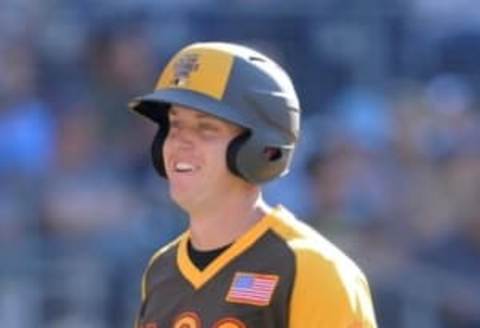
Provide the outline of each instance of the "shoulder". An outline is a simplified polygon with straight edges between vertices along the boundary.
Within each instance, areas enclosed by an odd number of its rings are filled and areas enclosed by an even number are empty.
[[[274,218],[272,229],[284,241],[295,257],[295,278],[291,304],[291,317],[292,327],[344,326],[348,326],[355,322],[364,322],[366,327],[375,327],[375,322],[369,287],[367,280],[360,268],[341,250],[312,228],[297,219],[285,209],[280,208]]]
[[[163,257],[167,256],[175,251],[176,248],[182,239],[186,238],[188,232],[184,232],[176,238],[170,242],[158,249],[151,257],[148,263],[148,267],[152,266],[156,261]]]
[[[187,236],[187,232],[184,232],[179,236],[175,239],[162,247],[156,251],[150,259],[147,265],[142,278],[141,291],[141,296],[143,301],[146,297],[152,269],[159,262],[168,261],[168,258],[172,258],[175,257],[177,247],[181,240]]]
[[[299,220],[285,208],[279,207],[275,212],[272,226],[272,230],[281,238],[295,255],[298,266],[307,265],[310,270],[324,270],[328,268],[335,271],[345,268],[350,272],[361,276],[363,275],[357,265],[341,250],[319,233],[305,223]]]

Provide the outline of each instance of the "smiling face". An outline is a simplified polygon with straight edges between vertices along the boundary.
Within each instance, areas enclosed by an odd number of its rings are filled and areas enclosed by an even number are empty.
[[[171,198],[188,212],[197,210],[205,206],[215,206],[227,192],[246,186],[246,182],[231,173],[227,167],[226,158],[226,152],[230,141],[244,131],[240,127],[206,114],[183,107],[173,105],[168,114],[169,124],[169,132],[164,144],[163,151],[166,173],[169,180]]]

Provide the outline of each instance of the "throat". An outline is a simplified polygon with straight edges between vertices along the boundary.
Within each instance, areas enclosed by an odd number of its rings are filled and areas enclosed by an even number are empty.
[[[200,270],[204,270],[207,266],[219,256],[232,245],[232,243],[212,250],[205,251],[201,251],[194,248],[190,240],[188,240],[188,255],[193,264]]]

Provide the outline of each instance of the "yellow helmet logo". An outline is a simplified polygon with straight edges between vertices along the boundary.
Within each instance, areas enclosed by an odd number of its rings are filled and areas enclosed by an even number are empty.
[[[192,46],[179,53],[170,61],[161,75],[158,81],[155,89],[158,90],[180,88],[200,93],[214,98],[218,100],[222,99],[229,79],[234,59],[230,53],[215,49],[198,47]]]
[[[191,54],[187,54],[179,59],[174,65],[174,78],[171,84],[177,86],[182,86],[187,84],[189,77],[192,72],[197,71],[199,67],[198,58],[198,54],[193,53]]]

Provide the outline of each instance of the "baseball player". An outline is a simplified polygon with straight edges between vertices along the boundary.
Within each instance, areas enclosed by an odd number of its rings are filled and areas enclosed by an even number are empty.
[[[358,267],[343,253],[318,233],[301,222],[283,206],[271,207],[264,202],[261,191],[262,184],[287,173],[299,135],[300,107],[293,85],[285,71],[265,55],[243,46],[224,43],[196,43],[181,50],[170,61],[160,76],[154,92],[133,100],[129,105],[132,110],[143,115],[158,124],[158,131],[153,141],[151,154],[156,171],[168,180],[171,198],[189,214],[189,228],[175,240],[154,254],[145,271],[142,283],[141,306],[136,324],[136,328],[274,328],[336,328],[376,327],[374,312],[367,280]]]

